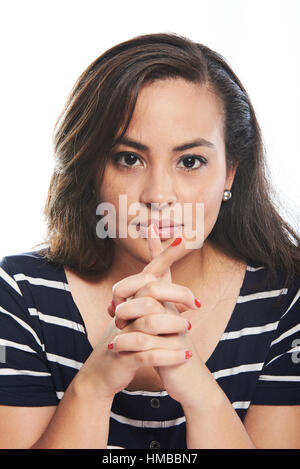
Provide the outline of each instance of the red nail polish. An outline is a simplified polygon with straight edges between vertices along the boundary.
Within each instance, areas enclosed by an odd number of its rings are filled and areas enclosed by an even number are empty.
[[[187,350],[185,353],[185,358],[187,359],[191,358],[193,354],[192,353],[191,351]]]
[[[180,244],[182,240],[182,238],[180,237],[176,238],[171,244],[171,246],[176,246]]]
[[[108,345],[108,349],[111,349],[109,350],[113,349],[113,343],[109,343]]]
[[[199,309],[201,306],[201,305],[200,301],[196,298],[195,299],[195,304]]]
[[[192,326],[190,321],[188,321],[188,330],[190,330]]]

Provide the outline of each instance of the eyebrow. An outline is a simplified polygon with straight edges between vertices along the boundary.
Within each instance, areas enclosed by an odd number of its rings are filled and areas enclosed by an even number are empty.
[[[211,142],[203,138],[198,138],[196,140],[182,144],[173,148],[173,151],[183,151],[196,147],[203,146],[211,148],[215,148],[215,145]],[[145,151],[149,151],[150,149],[149,147],[142,143],[128,138],[126,137],[122,137],[122,138],[116,141],[114,145],[123,144],[129,146],[138,150]]]

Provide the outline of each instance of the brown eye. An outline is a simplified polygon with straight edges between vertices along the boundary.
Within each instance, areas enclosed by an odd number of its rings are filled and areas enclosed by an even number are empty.
[[[133,163],[136,163],[137,160],[139,160],[139,157],[133,153],[129,152],[121,152],[113,156],[113,158],[115,163],[119,164],[122,166],[128,167],[133,166],[137,166]],[[125,163],[120,163],[121,159],[122,160],[122,158]]]
[[[203,157],[195,156],[185,156],[187,157],[183,157],[180,162],[183,162],[185,167],[183,169],[186,171],[191,171],[196,170],[201,168],[202,166],[207,164],[207,162]],[[196,165],[195,167],[195,163],[197,163]]]

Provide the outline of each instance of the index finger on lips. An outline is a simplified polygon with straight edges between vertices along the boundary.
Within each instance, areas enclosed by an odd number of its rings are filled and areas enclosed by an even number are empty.
[[[158,230],[156,224],[151,224],[148,229],[147,236],[147,242],[148,248],[150,255],[151,260],[152,260],[163,252],[163,249]],[[164,304],[166,308],[169,312],[174,312],[178,314],[178,311],[175,305],[169,302],[165,302]],[[167,281],[171,283],[172,279],[170,267],[166,272],[160,279]]]
[[[150,256],[152,260],[146,267],[144,271],[151,265],[153,260],[159,256],[164,252],[156,224],[152,224],[149,226],[147,240]],[[169,265],[164,273],[161,277],[161,279],[172,283],[172,278],[171,274],[170,265]],[[165,307],[169,312],[178,314],[179,310],[174,304],[169,302],[165,302]],[[169,247],[175,247],[170,245]]]
[[[152,224],[149,226],[147,239],[148,249],[150,254],[151,260],[152,260],[162,253],[163,251],[162,243],[161,242],[156,224]],[[163,281],[164,280],[172,282],[170,267],[162,277]]]
[[[131,299],[137,291],[147,283],[158,278],[162,278],[171,282],[171,277],[170,266],[177,260],[181,258],[185,248],[183,240],[175,246],[170,245],[167,249],[162,250],[161,242],[159,237],[152,236],[150,239],[150,256],[156,255],[148,265],[139,273],[121,280],[112,286],[112,291],[113,295],[111,305],[106,309],[113,318],[114,316],[114,312],[117,305],[123,301]],[[178,313],[176,307],[169,303],[167,306],[171,311]]]
[[[158,242],[161,243],[160,238],[152,237],[149,239],[148,237],[148,244],[150,244],[150,253],[156,253],[156,256],[145,267],[142,272],[147,273],[151,273],[156,277],[160,278],[166,275],[170,275],[169,279],[171,282],[170,266],[175,262],[181,258],[185,250],[185,243],[183,237],[177,238],[171,243],[166,249],[159,252]]]

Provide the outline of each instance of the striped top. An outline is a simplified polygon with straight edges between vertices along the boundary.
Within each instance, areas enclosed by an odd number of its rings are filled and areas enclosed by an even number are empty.
[[[63,266],[49,261],[38,250],[3,257],[0,262],[0,404],[15,406],[46,406],[58,404],[69,384],[92,351],[83,320],[70,291]],[[296,281],[288,288],[283,288],[283,276],[278,274],[277,279],[265,287],[266,269],[258,265],[248,265],[234,310],[222,336],[206,365],[231,402],[234,409],[243,421],[250,404],[277,405],[300,405],[300,286]],[[108,448],[145,448],[186,449],[186,426],[182,406],[165,392],[128,391],[124,390],[115,395],[111,409]]]

